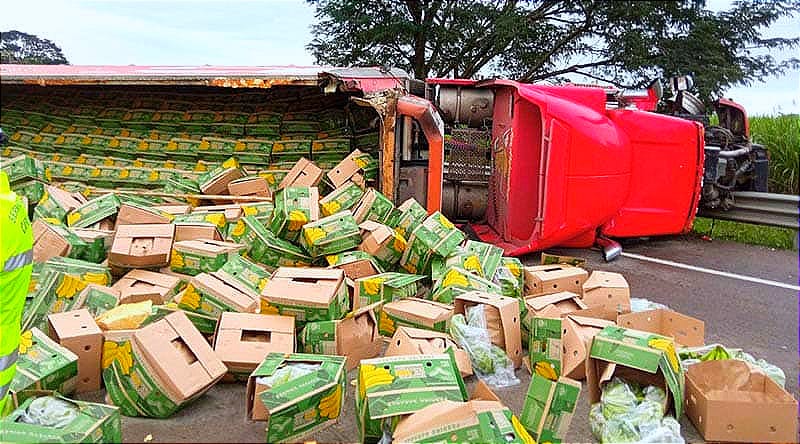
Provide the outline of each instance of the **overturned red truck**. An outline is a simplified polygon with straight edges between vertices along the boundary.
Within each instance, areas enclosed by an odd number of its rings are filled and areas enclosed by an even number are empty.
[[[509,255],[519,255],[554,246],[587,247],[605,239],[683,233],[690,230],[699,204],[704,180],[714,182],[717,175],[704,166],[704,125],[696,120],[651,112],[657,99],[651,90],[638,97],[624,97],[599,87],[534,85],[505,80],[482,81],[445,79],[413,80],[402,71],[373,68],[285,67],[40,66],[1,65],[0,74],[4,115],[25,116],[25,112],[58,114],[57,132],[82,121],[81,111],[119,96],[137,98],[133,101],[146,108],[153,98],[168,94],[185,111],[197,103],[235,114],[257,113],[260,109],[280,109],[297,117],[320,111],[343,121],[337,133],[353,147],[373,153],[379,162],[375,186],[396,203],[413,196],[430,211],[439,210],[481,239],[501,246]],[[275,166],[275,155],[263,158],[264,168]],[[5,133],[14,132],[13,123],[2,122]],[[317,138],[327,129],[313,126]]]

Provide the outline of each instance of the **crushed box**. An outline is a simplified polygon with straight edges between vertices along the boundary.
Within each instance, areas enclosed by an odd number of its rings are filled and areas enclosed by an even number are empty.
[[[581,383],[572,379],[561,377],[554,381],[533,373],[520,417],[520,421],[525,428],[530,431],[533,438],[540,442],[560,443],[564,441],[576,408],[581,389]]]
[[[44,262],[56,256],[74,257],[79,258],[90,246],[71,230],[61,225],[50,224],[40,219],[33,221],[32,227],[33,237],[33,262]]]
[[[134,303],[149,300],[156,304],[164,304],[170,301],[177,291],[181,279],[177,277],[147,270],[135,269],[130,271],[117,281],[111,288],[115,290],[119,293],[119,303]]]
[[[113,288],[96,284],[88,284],[76,298],[75,304],[73,305],[73,309],[86,308],[94,318],[95,317],[112,308],[118,306],[121,295],[119,291]]]
[[[147,201],[134,198],[130,195],[123,199],[117,214],[117,225],[123,225],[146,224],[168,224],[174,219],[174,215],[161,210]]]
[[[361,278],[383,273],[384,269],[371,255],[363,251],[358,250],[354,250],[326,256],[326,260],[328,263],[328,268],[337,268],[343,270],[346,277],[354,281]]]
[[[383,342],[379,334],[375,311],[380,308],[380,302],[359,309],[347,314],[343,320],[308,322],[299,335],[303,352],[307,353],[346,356],[346,370],[354,369],[362,359],[374,358],[379,355],[383,346]]]
[[[361,223],[359,227],[362,233],[362,239],[358,249],[368,253],[377,259],[383,264],[387,266],[393,266],[399,261],[406,247],[406,239],[390,227],[374,221],[368,220]]]
[[[486,315],[486,321],[492,343],[503,349],[514,364],[515,368],[519,368],[522,362],[522,348],[520,330],[520,306],[517,299],[478,291],[471,291],[455,297],[453,314],[461,314],[466,315],[466,310],[470,307],[482,304],[494,308],[498,313],[494,314],[487,310]]]
[[[49,336],[55,341],[75,354],[78,358],[78,364],[77,379],[75,385],[75,392],[80,393],[93,391],[101,389],[101,360],[103,339],[102,332],[95,322],[90,312],[83,309],[48,315]]]
[[[68,403],[76,408],[77,414],[66,423],[58,427],[52,427],[25,423],[21,419],[26,413],[30,405],[36,398],[28,399],[6,417],[0,420],[0,438],[3,442],[60,443],[92,442],[115,443],[122,443],[121,422],[119,409],[108,405],[68,399],[60,395],[54,398]]]
[[[406,298],[385,303],[380,311],[379,320],[379,330],[381,335],[392,336],[398,327],[405,326],[444,332],[448,332],[449,322],[454,313],[453,306],[419,298]]]
[[[229,183],[244,176],[243,172],[234,158],[230,158],[215,168],[201,174],[197,180],[199,189],[203,194],[214,195],[219,195],[227,193]]]
[[[588,308],[577,294],[566,291],[547,295],[525,297],[526,312],[522,322],[523,330],[531,331],[531,326],[533,318],[537,317],[554,318],[562,318],[571,312]]]
[[[350,179],[357,183],[364,180],[361,174],[363,171],[357,160],[363,153],[357,149],[354,150],[326,174],[327,180],[332,184],[334,188],[338,188]]]
[[[213,346],[216,354],[227,367],[229,373],[247,376],[272,352],[286,354],[294,353],[295,335],[294,318],[286,316],[224,312],[220,317],[215,333]]]
[[[589,307],[602,306],[608,309],[617,311],[619,313],[626,313],[630,312],[630,292],[628,284],[624,277],[618,273],[599,271],[594,271],[582,285],[582,296],[583,300]]]
[[[388,344],[385,354],[386,357],[395,356],[440,354],[445,353],[447,349],[452,348],[454,352],[454,356],[458,368],[462,376],[469,376],[474,374],[469,355],[455,343],[449,334],[442,332],[403,326],[398,327]]]
[[[78,367],[78,356],[65,347],[58,344],[36,327],[21,333],[20,342],[16,364],[16,372],[11,382],[8,392],[15,407],[22,404],[25,400],[34,395],[31,391],[44,390],[52,390],[62,394],[69,394],[73,392],[77,383]]]
[[[496,294],[500,294],[501,288],[493,282],[461,268],[455,267],[449,267],[440,280],[436,282],[431,299],[445,303],[451,303],[459,295],[471,291],[479,291]],[[522,303],[519,308],[522,309]]]

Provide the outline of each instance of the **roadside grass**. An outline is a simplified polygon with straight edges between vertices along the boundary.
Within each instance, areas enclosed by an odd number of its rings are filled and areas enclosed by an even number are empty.
[[[693,231],[700,235],[705,235],[715,239],[719,239],[730,240],[746,244],[766,246],[779,249],[792,250],[798,251],[795,247],[795,239],[797,235],[797,231],[792,229],[773,227],[697,217],[694,222]]]
[[[764,145],[768,149],[770,170],[769,179],[769,191],[774,193],[791,194],[797,195],[800,191],[800,116],[794,115],[764,116],[757,116],[749,118],[752,142]]]

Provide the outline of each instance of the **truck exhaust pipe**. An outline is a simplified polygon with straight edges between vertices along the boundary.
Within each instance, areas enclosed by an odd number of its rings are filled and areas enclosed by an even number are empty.
[[[606,262],[610,262],[614,260],[620,256],[622,251],[621,245],[616,241],[603,236],[598,236],[596,239],[596,243],[602,250],[603,258]]]

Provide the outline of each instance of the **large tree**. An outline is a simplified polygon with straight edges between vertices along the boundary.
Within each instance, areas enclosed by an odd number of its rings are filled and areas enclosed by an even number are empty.
[[[14,30],[0,33],[0,62],[7,64],[47,64],[51,65],[60,64],[68,64],[67,60],[58,46],[49,40],[40,38],[34,35]]]
[[[747,83],[798,68],[800,62],[796,58],[780,59],[772,55],[776,50],[796,48],[800,40],[796,35],[783,38],[766,38],[762,35],[767,27],[782,17],[795,17],[800,9],[800,1],[736,1],[727,11],[710,11],[703,0],[669,1],[634,1],[570,0],[565,1],[483,0],[307,0],[316,7],[316,22],[312,28],[314,36],[308,47],[319,63],[339,65],[384,65],[404,68],[418,78],[445,76],[469,78],[481,75],[504,76],[524,81],[580,75],[625,87],[642,87],[654,78],[693,73],[697,89],[707,96],[718,94],[728,86]]]

